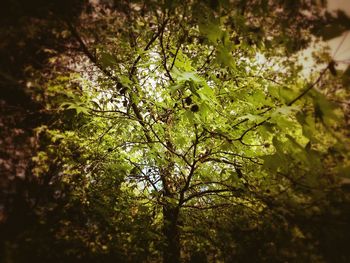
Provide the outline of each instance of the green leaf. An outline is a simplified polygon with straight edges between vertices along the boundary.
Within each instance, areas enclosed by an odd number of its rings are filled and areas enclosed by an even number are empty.
[[[238,118],[238,120],[242,120],[247,119],[252,122],[255,123],[261,122],[261,121],[265,120],[265,118],[259,115],[254,115],[249,113],[249,114],[244,115]]]
[[[278,171],[279,167],[285,163],[285,161],[281,154],[274,154],[272,155],[266,155],[261,157],[264,162],[263,167],[269,171],[269,172],[274,173]]]
[[[114,56],[109,53],[105,52],[102,52],[100,55],[100,63],[105,67],[109,67],[114,66],[117,62]]]
[[[178,90],[182,89],[184,86],[183,84],[173,84],[169,86],[170,90],[170,94],[173,95],[174,95],[174,93]]]
[[[336,105],[332,103],[321,93],[317,91],[313,91],[311,95],[313,99],[314,106],[315,112],[315,116],[323,122],[323,123],[327,125],[331,125],[335,123],[340,122],[342,116],[339,110],[338,112],[337,109]]]
[[[223,65],[228,67],[233,68],[235,67],[235,61],[230,51],[226,48],[222,46],[221,45],[218,49],[216,58],[218,62],[219,63]]]
[[[77,114],[81,113],[85,114],[89,114],[89,110],[85,105],[85,103],[73,102],[64,102],[66,103],[62,103],[60,106],[61,109],[71,109],[75,110]]]
[[[183,82],[188,81],[192,81],[200,83],[202,80],[195,72],[181,71],[175,67],[174,67],[172,72],[174,79],[175,77],[178,81]]]
[[[218,20],[214,20],[210,21],[204,21],[199,24],[199,30],[201,34],[207,37],[209,41],[216,44],[221,38],[223,32],[222,31],[220,27],[220,24]]]
[[[198,89],[197,91],[200,97],[203,101],[217,102],[215,96],[215,94],[212,88],[208,86],[205,82],[202,82],[202,84],[204,84],[202,88]]]

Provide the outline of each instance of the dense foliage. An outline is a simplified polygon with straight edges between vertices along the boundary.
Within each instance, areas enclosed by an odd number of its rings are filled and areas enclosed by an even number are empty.
[[[350,170],[349,147],[349,70],[341,72],[322,41],[339,35],[350,27],[350,20],[342,11],[335,14],[327,13],[323,1],[134,1],[98,1],[51,4],[35,1],[42,11],[33,11],[22,1],[8,1],[22,19],[19,26],[7,27],[4,53],[14,48],[7,63],[16,65],[12,69],[5,65],[0,72],[4,86],[17,85],[27,100],[36,105],[29,109],[41,117],[21,131],[4,130],[2,143],[8,144],[3,155],[8,156],[23,147],[22,159],[31,160],[20,177],[10,161],[4,158],[4,207],[0,221],[4,237],[1,244],[4,262],[25,262],[31,260],[57,262],[245,262],[348,262],[350,258],[347,248],[350,217],[350,200],[347,177]],[[28,55],[24,61],[17,59],[23,32],[28,33],[29,43],[36,43],[35,55],[42,54],[39,65]],[[312,43],[316,43],[314,70],[305,77],[300,53]],[[18,112],[3,118],[9,127],[15,127],[14,120],[18,114],[26,120],[26,106],[22,105]],[[16,101],[10,88],[2,103],[9,113]],[[26,134],[26,143],[15,141],[17,133]],[[25,10],[24,15],[16,9],[14,2]],[[11,181],[10,175],[19,181],[18,185]],[[19,46],[11,46],[17,40]]]

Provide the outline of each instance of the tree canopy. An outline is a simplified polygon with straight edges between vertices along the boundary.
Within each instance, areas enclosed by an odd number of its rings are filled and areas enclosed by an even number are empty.
[[[8,23],[2,53],[11,52],[7,63],[0,72],[3,85],[8,91],[2,100],[5,110],[11,114],[2,121],[15,128],[13,117],[29,118],[29,125],[24,121],[27,143],[16,142],[16,133],[25,134],[23,130],[4,130],[4,156],[15,154],[17,149],[25,149],[21,159],[31,158],[21,179],[27,183],[4,192],[5,202],[1,229],[5,234],[1,244],[5,262],[25,262],[28,258],[60,262],[349,262],[350,256],[347,248],[350,213],[349,179],[350,170],[349,147],[349,69],[340,70],[336,61],[323,41],[340,35],[350,28],[350,19],[342,11],[331,13],[326,11],[326,1],[259,1],[255,0],[185,1],[116,1],[94,1],[54,2],[35,1],[36,9],[26,5],[25,1],[8,2],[22,20]],[[9,189],[14,185],[9,176],[18,173],[9,159],[4,158],[4,188]],[[305,63],[300,54],[314,44],[312,72],[304,75]],[[32,115],[28,117],[25,104],[17,103],[13,91],[18,89],[31,104]],[[18,202],[25,204],[24,228],[14,218],[22,215],[11,210]],[[26,57],[16,54],[21,46]],[[21,110],[16,113],[12,110],[14,104]],[[19,229],[13,233],[8,226]]]

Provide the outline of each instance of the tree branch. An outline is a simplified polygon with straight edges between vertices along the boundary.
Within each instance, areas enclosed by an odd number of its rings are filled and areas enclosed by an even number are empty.
[[[98,62],[96,57],[91,53],[79,34],[74,26],[68,21],[66,21],[68,27],[72,33],[72,34],[77,40],[83,52],[95,66],[99,68],[104,74],[116,83],[119,90],[120,90],[125,88],[118,78],[105,68]],[[129,93],[131,105],[133,111],[136,116],[139,123],[143,128],[145,136],[147,141],[151,142],[152,140],[148,132],[140,110],[135,103],[133,97],[132,93]],[[148,43],[144,50],[148,50],[148,49],[160,34],[160,30],[158,33],[154,35]],[[140,54],[134,62],[132,69],[130,73],[130,78],[134,74],[138,62],[141,58]]]

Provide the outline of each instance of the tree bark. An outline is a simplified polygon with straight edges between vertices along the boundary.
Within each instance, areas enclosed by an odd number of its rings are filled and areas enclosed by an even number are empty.
[[[163,263],[180,263],[180,238],[178,224],[178,220],[179,210],[178,206],[174,206],[173,204],[167,203],[163,207],[163,233],[165,238],[165,242],[163,252]]]

